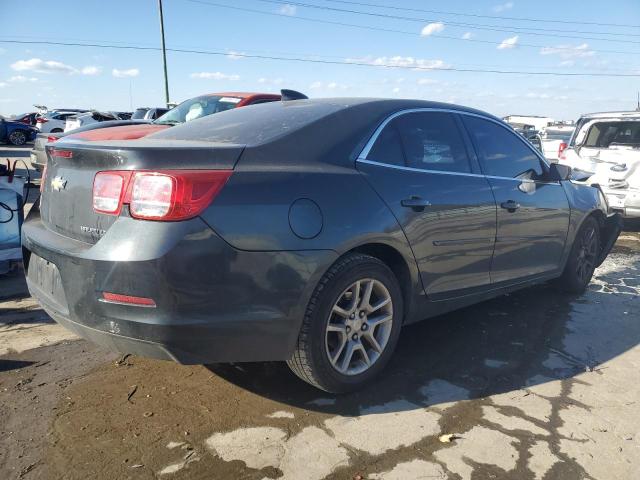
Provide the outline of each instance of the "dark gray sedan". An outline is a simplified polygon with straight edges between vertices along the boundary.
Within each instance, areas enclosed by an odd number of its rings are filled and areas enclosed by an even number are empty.
[[[610,214],[600,189],[571,182],[569,168],[549,164],[528,142],[500,120],[480,111],[452,105],[421,101],[358,99],[322,99],[278,102],[237,109],[206,117],[133,141],[87,142],[65,137],[47,147],[48,164],[39,211],[35,207],[23,227],[24,259],[30,291],[54,319],[84,337],[117,350],[186,363],[235,362],[284,360],[301,379],[329,392],[354,390],[383,370],[393,352],[402,326],[547,280],[570,292],[582,292],[620,233],[620,217]]]

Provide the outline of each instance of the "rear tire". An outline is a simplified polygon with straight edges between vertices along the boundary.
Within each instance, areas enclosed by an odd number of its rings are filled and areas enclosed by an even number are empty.
[[[388,266],[375,257],[357,253],[351,253],[337,261],[321,279],[309,301],[294,354],[287,362],[292,371],[303,380],[318,388],[331,393],[343,393],[359,389],[379,374],[389,361],[397,343],[403,318],[403,301],[401,289],[395,276]]]
[[[55,128],[53,129],[52,129],[50,133],[60,133],[64,132],[64,130],[59,128]]]
[[[598,221],[593,217],[589,217],[583,223],[575,238],[564,270],[561,277],[558,279],[557,284],[561,290],[573,293],[583,293],[592,278],[594,272],[600,250],[600,227]]]
[[[15,130],[9,134],[8,139],[9,143],[12,145],[16,146],[20,146],[24,145],[27,141],[27,135],[25,131],[23,130]]]

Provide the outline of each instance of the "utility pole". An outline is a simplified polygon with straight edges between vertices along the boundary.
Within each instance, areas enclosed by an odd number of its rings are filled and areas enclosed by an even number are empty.
[[[165,97],[165,102],[168,106],[170,102],[168,80],[166,54],[164,27],[163,13],[162,0],[158,0],[159,13],[160,23],[161,36],[162,50],[163,63],[164,75]]]

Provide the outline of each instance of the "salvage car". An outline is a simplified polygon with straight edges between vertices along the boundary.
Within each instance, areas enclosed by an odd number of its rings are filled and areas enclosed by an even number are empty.
[[[94,111],[79,114],[67,117],[64,129],[65,133],[75,130],[83,126],[95,123],[122,120],[129,120],[132,116],[130,112],[107,112],[92,110]]]
[[[585,115],[578,120],[577,126],[568,146],[559,156],[559,162],[586,173],[586,183],[600,185],[606,196],[610,206],[627,218],[640,218],[640,112],[635,112],[616,112]]]
[[[556,164],[560,155],[567,147],[571,137],[575,129],[573,126],[558,125],[545,128],[540,132],[541,146],[543,154],[548,161]]]
[[[569,292],[582,292],[620,234],[620,215],[609,213],[599,188],[572,182],[570,167],[549,164],[525,139],[496,117],[471,108],[425,101],[344,98],[284,101],[230,110],[185,123],[138,140],[93,142],[70,139],[47,146],[48,164],[39,207],[35,205],[23,227],[24,262],[29,290],[53,319],[87,339],[119,351],[187,363],[286,361],[296,376],[321,389],[336,393],[357,389],[380,373],[391,357],[403,326],[546,280]]]
[[[21,146],[30,141],[33,141],[38,131],[37,129],[20,121],[8,120],[2,117],[0,120],[0,142],[17,146]]]

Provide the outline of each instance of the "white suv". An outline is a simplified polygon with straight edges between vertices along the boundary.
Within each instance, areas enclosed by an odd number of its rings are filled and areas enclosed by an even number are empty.
[[[599,184],[606,196],[610,207],[628,218],[640,218],[640,111],[634,112],[613,112],[584,115],[579,119],[568,146],[559,156],[558,162],[591,174],[586,182]]]

